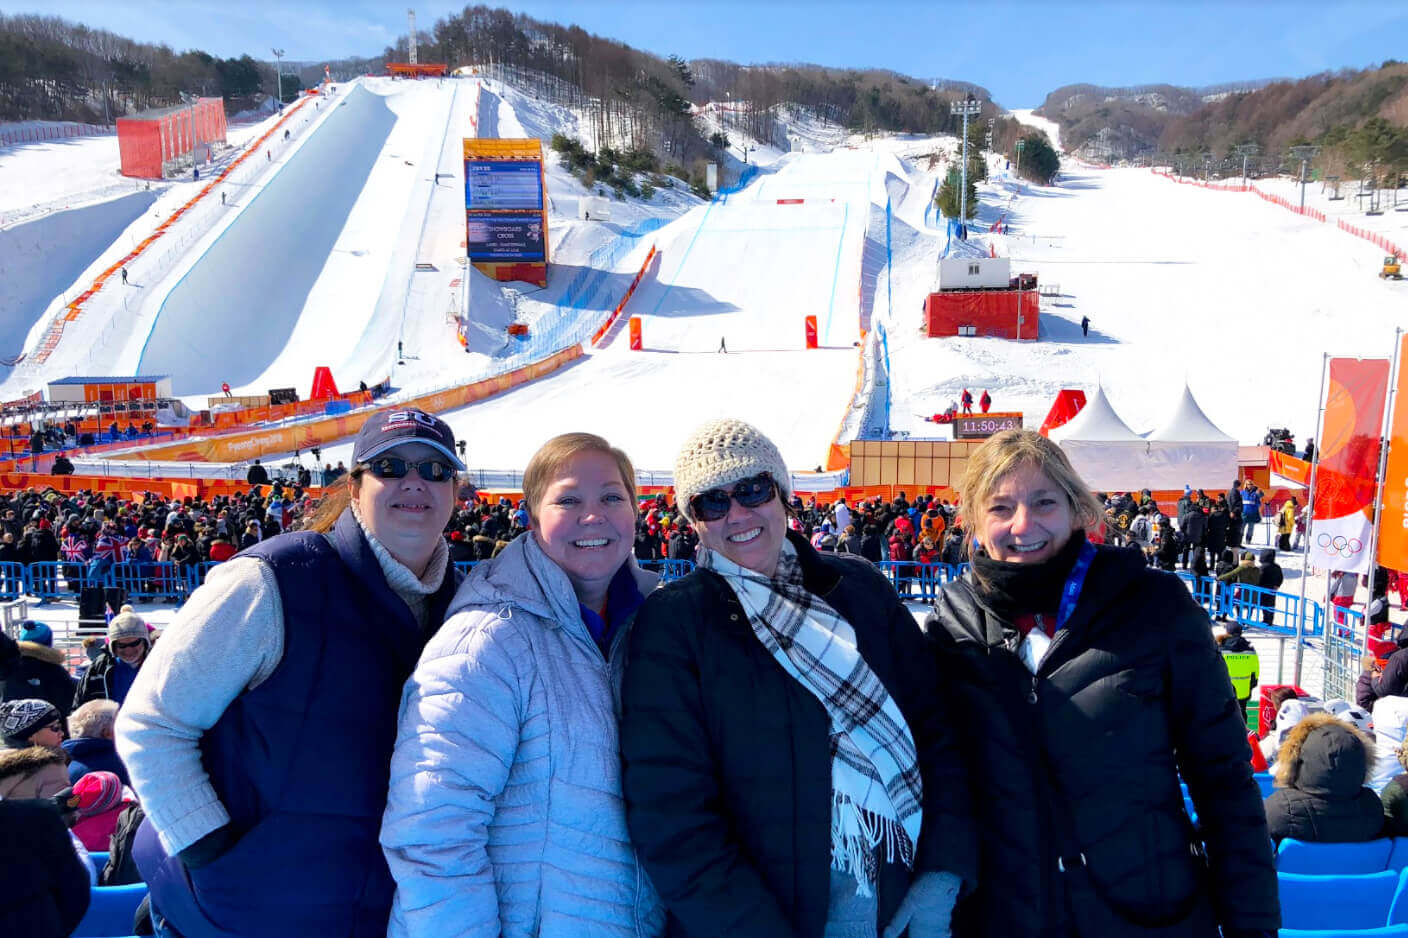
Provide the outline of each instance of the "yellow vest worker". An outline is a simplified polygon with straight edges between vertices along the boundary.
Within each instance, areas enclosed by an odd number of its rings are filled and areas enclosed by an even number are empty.
[[[1246,652],[1223,652],[1222,657],[1227,669],[1238,700],[1245,706],[1258,682],[1259,672],[1259,662],[1255,651]]]

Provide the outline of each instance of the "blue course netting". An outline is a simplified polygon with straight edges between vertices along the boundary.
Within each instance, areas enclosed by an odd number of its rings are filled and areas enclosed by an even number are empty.
[[[648,235],[667,224],[667,219],[652,217],[638,223],[592,251],[585,266],[573,277],[554,308],[535,322],[528,340],[519,345],[511,357],[513,361],[534,361],[589,339],[601,325],[607,312],[620,297],[602,295],[615,275],[614,267]]]

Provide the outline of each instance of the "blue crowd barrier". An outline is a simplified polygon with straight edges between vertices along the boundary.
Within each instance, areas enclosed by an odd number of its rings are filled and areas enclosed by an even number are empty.
[[[75,588],[69,583],[64,568],[71,568],[68,572],[76,574],[81,569],[79,565],[45,561],[32,563],[27,566],[25,592],[42,600],[53,600],[75,593]],[[64,580],[64,586],[60,587],[60,579]]]
[[[637,560],[638,564],[643,568],[659,574],[663,583],[684,577],[694,570],[695,565],[692,561],[683,559],[662,559],[652,560]]]
[[[881,561],[877,566],[890,580],[896,591],[903,597],[913,597],[929,600],[936,598],[940,587],[961,575],[961,568],[941,563],[918,563],[910,561]]]
[[[1298,595],[1241,584],[1220,583],[1213,577],[1198,577],[1189,571],[1176,571],[1176,575],[1187,584],[1195,600],[1208,611],[1210,616],[1221,616],[1258,630],[1288,637],[1296,635],[1296,622],[1304,615],[1303,637],[1318,638],[1324,635],[1323,608],[1309,599],[1302,601]]]
[[[7,600],[16,600],[26,591],[27,583],[27,572],[24,565],[12,562],[0,563],[0,598]]]
[[[183,566],[168,561],[158,562],[124,561],[113,565],[102,586],[121,588],[130,600],[143,601],[170,601],[183,602],[185,598],[195,587],[193,583],[196,565]]]

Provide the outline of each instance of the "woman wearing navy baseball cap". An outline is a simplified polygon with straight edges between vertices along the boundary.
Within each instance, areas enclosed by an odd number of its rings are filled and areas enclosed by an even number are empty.
[[[377,838],[386,799],[400,693],[427,640],[439,628],[458,582],[442,532],[453,510],[458,460],[452,429],[436,417],[415,409],[389,409],[368,418],[354,444],[352,469],[314,514],[309,530],[271,537],[218,566],[177,614],[133,686],[117,722],[118,747],[148,815],[134,852],[150,891],[158,934],[185,936],[385,936],[394,886]]]

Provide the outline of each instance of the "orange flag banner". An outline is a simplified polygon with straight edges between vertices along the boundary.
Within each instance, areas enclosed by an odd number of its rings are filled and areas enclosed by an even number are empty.
[[[1408,571],[1408,379],[1408,332],[1400,337],[1399,366],[1394,408],[1390,419],[1389,448],[1384,481],[1378,549],[1378,563],[1393,570]]]

